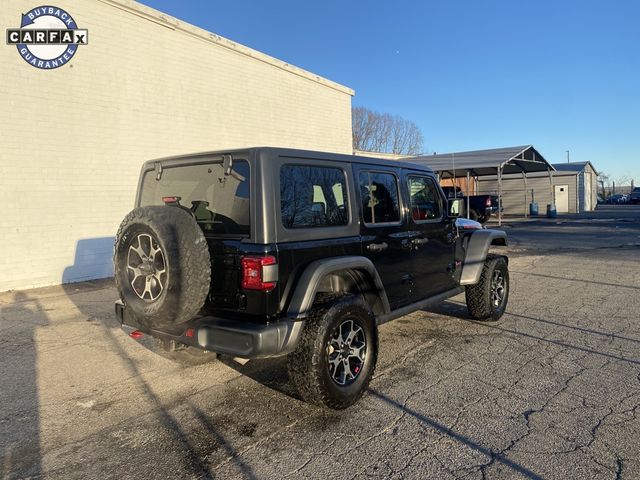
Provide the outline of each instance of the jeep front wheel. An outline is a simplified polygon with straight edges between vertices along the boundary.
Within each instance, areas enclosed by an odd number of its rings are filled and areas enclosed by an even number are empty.
[[[377,359],[378,339],[374,316],[368,305],[359,297],[349,294],[319,294],[312,311],[305,324],[301,339],[295,351],[289,355],[288,362],[289,376],[303,399],[309,403],[334,409],[344,409],[356,403],[366,390],[373,374]]]
[[[476,285],[471,285],[466,287],[466,302],[469,313],[473,319],[483,321],[497,321],[502,317],[507,307],[509,295],[509,276],[508,265],[505,257],[499,256],[489,255],[484,264],[480,280]]]

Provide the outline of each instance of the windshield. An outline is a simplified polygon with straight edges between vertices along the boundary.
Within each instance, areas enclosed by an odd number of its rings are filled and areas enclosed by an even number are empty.
[[[239,235],[249,235],[250,206],[249,167],[247,161],[234,161],[231,173],[227,176],[221,163],[209,163],[163,168],[160,180],[156,180],[157,172],[152,170],[144,173],[140,195],[140,206],[155,205],[164,205],[162,197],[180,197],[179,204],[191,210],[205,233]]]

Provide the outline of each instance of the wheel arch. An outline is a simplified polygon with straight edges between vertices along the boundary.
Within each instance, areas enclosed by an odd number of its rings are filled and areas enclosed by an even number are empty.
[[[360,256],[349,256],[347,257],[336,257],[314,261],[306,267],[302,274],[296,282],[298,286],[294,289],[287,311],[287,317],[297,319],[302,319],[306,317],[318,292],[344,292],[361,294],[372,308],[376,316],[385,314],[390,312],[389,303],[380,277],[371,260]]]
[[[483,267],[491,246],[508,246],[507,234],[503,231],[497,230],[484,229],[475,231],[471,234],[466,246],[465,257],[460,281],[460,285],[472,285],[477,284],[481,276]]]

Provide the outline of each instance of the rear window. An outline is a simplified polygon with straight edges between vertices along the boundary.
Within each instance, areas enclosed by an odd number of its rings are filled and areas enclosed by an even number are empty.
[[[285,165],[281,169],[280,178],[281,214],[283,226],[288,229],[339,226],[348,225],[346,179],[343,171],[337,168],[293,165]]]
[[[206,233],[237,235],[250,235],[250,172],[248,161],[233,161],[233,168],[229,175],[225,175],[222,163],[215,163],[170,167],[163,167],[161,178],[157,180],[155,171],[149,171],[144,174],[140,198],[140,206],[155,205],[164,205],[163,197],[180,197],[180,204],[193,212],[199,224]]]

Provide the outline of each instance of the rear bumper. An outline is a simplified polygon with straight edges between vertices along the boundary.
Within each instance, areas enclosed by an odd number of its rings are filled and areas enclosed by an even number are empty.
[[[136,329],[155,337],[169,339],[187,345],[237,357],[250,359],[274,357],[285,355],[293,351],[297,345],[304,325],[304,321],[292,321],[284,320],[268,324],[261,324],[237,321],[215,317],[201,317],[181,326],[179,331],[167,331],[155,329],[150,329],[138,324],[127,312],[127,308],[121,301],[117,301],[115,305],[116,317],[122,326]]]

